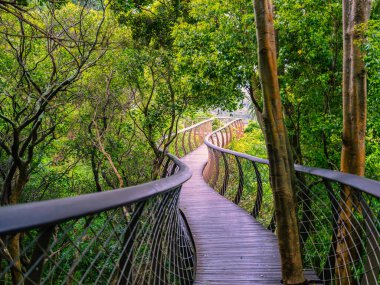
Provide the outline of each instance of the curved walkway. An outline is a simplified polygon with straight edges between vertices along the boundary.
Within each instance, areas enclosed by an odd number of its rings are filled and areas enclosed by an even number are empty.
[[[180,200],[180,206],[186,217],[193,235],[197,254],[197,261],[196,278],[194,284],[225,285],[253,284],[257,285],[280,284],[281,276],[280,260],[276,237],[273,233],[265,228],[242,209],[217,193],[203,180],[202,171],[208,157],[206,145],[203,145],[183,158],[182,161],[188,165],[193,172],[192,178],[183,185]]]

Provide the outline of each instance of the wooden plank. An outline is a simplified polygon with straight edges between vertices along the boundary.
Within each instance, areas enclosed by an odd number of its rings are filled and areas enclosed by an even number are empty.
[[[265,229],[260,223],[255,220],[245,211],[217,193],[203,180],[202,171],[207,159],[207,149],[204,145],[181,159],[193,170],[193,177],[183,186],[180,201],[180,206],[187,219],[194,238],[197,254],[196,285],[204,284],[217,285],[259,284],[267,285],[281,284],[281,271],[280,260],[276,236],[272,232]]]

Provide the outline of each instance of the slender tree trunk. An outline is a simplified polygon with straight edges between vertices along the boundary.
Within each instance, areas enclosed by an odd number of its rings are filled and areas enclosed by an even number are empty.
[[[23,276],[22,271],[22,266],[20,258],[20,233],[9,236],[9,241],[8,250],[12,258],[13,262],[11,269],[12,280],[13,284],[24,284]],[[11,191],[9,199],[9,204],[13,205],[19,203],[20,197],[23,190],[28,180],[27,164],[23,164],[18,166],[13,176],[11,184]]]
[[[371,0],[343,0],[343,95],[343,133],[342,140],[341,171],[362,176],[364,175],[365,167],[365,144],[366,122],[367,109],[366,102],[367,93],[366,72],[363,58],[363,54],[360,49],[360,44],[364,38],[363,33],[357,30],[359,25],[367,22],[370,14]],[[347,186],[343,187],[341,207],[338,224],[337,256],[335,272],[336,276],[341,279],[341,284],[352,284],[352,278],[351,265],[353,261],[349,250],[353,247],[353,238],[352,211],[355,206],[355,196],[354,190]]]
[[[258,98],[261,97],[261,92],[260,88],[259,75],[254,72],[251,78],[251,85],[248,90],[249,94],[250,97],[253,104],[254,110],[256,117],[256,119],[262,131],[264,132],[264,124],[262,114],[262,109],[259,103],[259,102]]]
[[[119,183],[118,187],[121,188],[125,187],[124,186],[124,182],[122,177],[116,167],[113,161],[111,156],[105,149],[103,145],[101,136],[98,130],[96,122],[94,121],[96,136],[97,144],[100,151],[106,158],[114,173]]]
[[[96,151],[97,150],[93,149],[91,151],[91,162],[92,170],[96,187],[98,192],[102,192],[102,188],[99,179],[99,165],[96,161]]]
[[[258,42],[259,68],[263,92],[263,100],[264,104],[263,113],[263,117],[265,126],[266,142],[270,166],[270,179],[273,191],[276,212],[277,232],[281,257],[282,269],[282,276],[284,284],[303,284],[305,280],[303,273],[302,259],[301,255],[298,223],[296,214],[294,166],[285,124],[284,124],[277,72],[275,33],[273,23],[273,16],[271,0],[254,0],[257,38]]]

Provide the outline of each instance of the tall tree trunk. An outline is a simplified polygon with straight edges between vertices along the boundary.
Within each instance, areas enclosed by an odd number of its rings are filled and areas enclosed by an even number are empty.
[[[357,30],[359,25],[367,22],[370,14],[371,0],[343,0],[343,110],[343,128],[341,162],[341,171],[362,176],[364,175],[365,167],[365,144],[366,122],[367,109],[366,104],[367,90],[366,85],[366,72],[363,58],[363,54],[360,49],[360,44],[363,40],[364,36],[362,32]],[[350,249],[353,245],[352,234],[353,229],[352,222],[352,211],[355,206],[354,190],[346,186],[342,192],[342,199],[338,225],[337,257],[335,273],[341,280],[341,284],[352,284]]]
[[[276,212],[277,232],[281,257],[282,271],[282,276],[284,284],[303,284],[305,280],[303,273],[302,259],[301,255],[298,222],[296,213],[295,192],[295,178],[293,161],[286,129],[283,118],[277,71],[275,36],[273,21],[273,13],[271,0],[254,0],[257,38],[258,42],[259,68],[263,92],[263,100],[264,104],[263,115],[265,130],[266,143],[270,165],[270,179],[273,191]]]

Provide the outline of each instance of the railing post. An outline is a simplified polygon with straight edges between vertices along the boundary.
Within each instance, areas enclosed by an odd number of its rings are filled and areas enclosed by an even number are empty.
[[[188,142],[189,148],[189,152],[192,152],[193,150],[192,143],[191,141],[193,129],[190,129],[189,131]]]
[[[273,213],[272,216],[269,226],[268,225],[267,229],[273,231],[271,232],[275,232],[276,228],[276,222],[275,213]]]
[[[187,131],[185,131],[184,133],[183,131],[182,142],[182,148],[184,152],[184,157],[187,153],[185,145],[185,139]]]
[[[180,134],[179,132],[176,136],[175,141],[174,145],[175,143],[175,153],[177,157],[179,157],[178,142],[178,138]]]
[[[212,166],[211,165],[211,149],[209,148],[207,148],[208,154],[208,160],[202,174],[203,174],[203,176],[206,182],[209,183],[210,177],[210,170]]]
[[[234,203],[238,205],[241,199],[242,193],[243,193],[244,183],[244,176],[240,160],[239,159],[236,155],[235,157],[238,168],[239,176],[239,183],[237,193],[234,200]]]
[[[306,264],[311,265],[320,279],[326,283],[352,281],[359,285],[368,285],[377,284],[380,272],[380,245],[379,222],[376,216],[380,199],[378,192],[372,189],[380,189],[379,182],[360,177],[355,177],[349,174],[332,172],[328,170],[295,165],[298,191],[298,210],[301,215],[300,234],[301,247],[305,250],[304,256]],[[244,178],[245,164],[242,163],[241,158],[251,161],[256,175],[257,194],[251,214],[254,218],[258,218],[263,210],[264,188],[269,182],[262,176],[262,172],[256,163],[268,165],[268,161],[226,149],[220,150],[230,143],[233,137],[239,138],[244,135],[244,125],[242,120],[235,120],[209,135],[206,143],[209,153],[209,162],[205,177],[212,187],[217,187],[221,195],[226,195],[229,179],[229,172],[233,162],[228,160],[227,155],[233,156],[236,161],[239,178],[239,183],[235,197],[231,200],[238,205],[244,198]],[[331,183],[337,183],[342,187],[350,187],[359,191],[362,196],[342,197]],[[223,186],[215,183],[218,178],[213,176],[217,161],[221,162],[220,155],[222,156],[224,167],[224,173]],[[276,228],[275,210],[271,217],[268,229],[274,232]],[[314,186],[319,185],[323,180],[325,193],[314,191]],[[302,175],[308,175],[312,177],[314,182],[309,182]],[[314,242],[315,250],[310,251],[310,242]],[[345,262],[339,262],[343,255],[350,255],[344,257]],[[313,282],[316,277],[309,276]],[[326,236],[331,235],[329,242]],[[222,172],[221,168],[215,171]],[[370,203],[372,197],[374,204]],[[269,224],[266,219],[265,225]]]
[[[219,176],[219,154],[216,150],[212,150],[213,152],[213,163],[215,171],[214,171],[212,179],[210,185],[213,189],[214,188],[218,180]]]
[[[263,196],[263,192],[262,183],[261,174],[255,162],[253,160],[252,162],[256,177],[257,189],[257,193],[255,203],[251,215],[256,219],[260,213]]]
[[[228,186],[229,178],[229,169],[228,162],[226,156],[224,152],[221,152],[224,164],[224,169],[225,173],[224,174],[224,178],[223,182],[222,189],[219,190],[220,194],[224,196],[226,192]]]
[[[194,142],[194,149],[198,148],[198,144],[197,139],[198,131],[200,127],[201,126],[197,126],[194,130],[193,138]]]
[[[224,136],[222,131],[224,130],[225,136],[226,134],[226,140],[227,138],[227,133],[225,129],[222,130],[219,132],[218,132],[222,138],[222,144],[218,146],[223,147],[227,144],[223,143],[225,142]]]
[[[232,129],[232,125],[231,125],[228,127],[229,131],[229,138],[227,144],[229,144],[232,140],[233,136]]]

